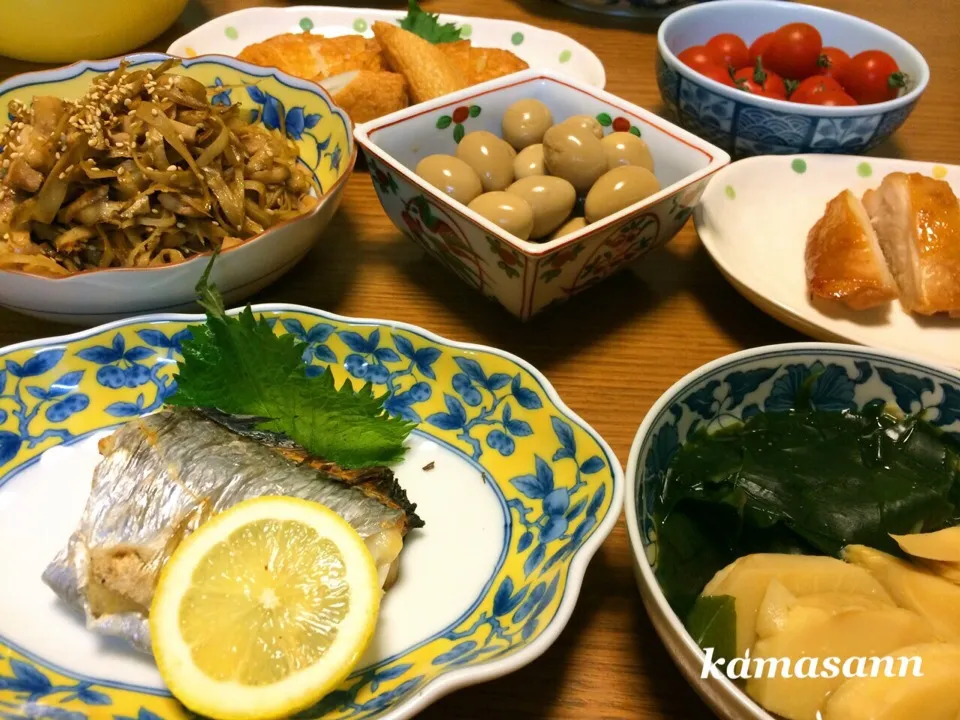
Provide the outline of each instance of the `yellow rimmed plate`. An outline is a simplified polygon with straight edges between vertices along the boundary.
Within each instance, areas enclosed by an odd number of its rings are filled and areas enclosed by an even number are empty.
[[[450,690],[508,673],[535,659],[556,639],[572,612],[588,562],[617,521],[623,501],[624,478],[618,461],[601,437],[565,406],[544,376],[522,360],[500,350],[448,341],[414,326],[378,320],[349,319],[296,305],[259,305],[253,309],[273,321],[276,333],[293,333],[306,343],[305,357],[316,367],[332,365],[338,380],[370,381],[387,394],[387,410],[417,422],[407,457],[394,470],[427,526],[407,536],[398,582],[386,595],[375,639],[355,674],[304,717],[389,719],[408,718]],[[85,630],[81,618],[62,605],[41,581],[40,574],[72,532],[85,504],[99,439],[125,420],[156,410],[175,389],[173,378],[180,346],[200,316],[158,315],[123,320],[68,336],[30,342],[0,350],[0,544],[6,552],[0,576],[0,717],[43,717],[58,720],[187,718],[187,714],[165,689],[151,658]]]

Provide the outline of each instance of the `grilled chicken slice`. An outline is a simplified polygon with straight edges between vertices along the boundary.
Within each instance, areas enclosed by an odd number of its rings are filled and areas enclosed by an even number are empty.
[[[960,204],[949,183],[917,173],[907,174],[896,172],[886,176],[878,189],[865,195],[865,202],[886,259],[900,289],[901,301],[906,310],[925,315],[947,312],[953,315],[960,313]]]
[[[807,282],[810,292],[817,297],[843,302],[852,309],[861,310],[883,305],[898,297],[897,286],[888,268],[875,232],[863,204],[851,191],[845,190],[827,204],[825,213],[808,234],[805,257]]]

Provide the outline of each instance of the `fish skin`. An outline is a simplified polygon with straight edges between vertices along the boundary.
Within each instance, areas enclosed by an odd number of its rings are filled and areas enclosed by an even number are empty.
[[[398,503],[386,504],[366,491],[304,462],[287,459],[279,448],[235,432],[193,409],[172,408],[130,421],[99,443],[103,458],[95,470],[91,492],[80,523],[67,545],[43,572],[43,580],[62,600],[85,613],[88,630],[123,637],[145,653],[151,649],[147,616],[159,570],[181,541],[207,519],[249,498],[273,495],[289,496],[320,502],[341,516],[365,539],[383,531],[395,530],[403,534],[410,527],[424,524],[414,513],[411,517]],[[274,436],[271,440],[284,446],[283,453],[297,450]],[[387,469],[392,484],[397,481]]]
[[[294,462],[307,465],[339,482],[359,488],[367,495],[390,507],[403,510],[405,518],[403,533],[423,527],[424,523],[416,513],[416,504],[410,502],[405,491],[399,484],[391,470],[383,466],[349,470],[312,456],[287,436],[274,432],[256,429],[258,424],[269,419],[250,416],[236,416],[211,409],[197,408],[195,412],[227,428],[232,432],[272,448],[282,456]]]

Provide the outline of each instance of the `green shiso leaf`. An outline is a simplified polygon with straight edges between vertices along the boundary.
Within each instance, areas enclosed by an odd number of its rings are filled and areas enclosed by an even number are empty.
[[[413,33],[434,44],[440,43],[453,42],[461,39],[461,29],[454,23],[440,24],[438,15],[425,12],[419,6],[416,0],[408,0],[408,14],[400,20],[400,27]]]
[[[405,452],[404,441],[416,424],[389,416],[369,383],[356,392],[347,381],[339,389],[329,368],[320,376],[308,377],[303,357],[305,345],[292,335],[276,335],[265,318],[256,318],[248,305],[237,316],[228,316],[217,288],[208,281],[215,257],[211,260],[197,286],[198,301],[206,312],[206,324],[191,327],[192,338],[183,344],[183,359],[179,365],[176,392],[166,401],[169,405],[214,409],[227,413],[261,418],[258,428],[284,434],[313,455],[347,468],[358,468],[384,465],[400,460]]]

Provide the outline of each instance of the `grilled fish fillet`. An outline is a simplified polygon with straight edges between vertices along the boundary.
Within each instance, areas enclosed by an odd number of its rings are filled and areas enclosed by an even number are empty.
[[[275,67],[286,73],[305,79],[322,79],[351,70],[380,71],[384,69],[380,47],[376,40],[357,35],[347,35],[329,38],[305,32],[297,34],[290,33],[272,37],[262,42],[245,47],[237,58],[260,66]]]
[[[896,172],[887,175],[878,189],[867,193],[864,200],[887,261],[900,289],[901,302],[906,310],[927,315],[946,312],[956,315],[960,310],[960,204],[949,183],[917,173],[907,174]]]
[[[898,296],[897,287],[886,263],[877,238],[866,211],[860,200],[850,190],[844,190],[827,204],[825,213],[809,232],[805,252],[806,276],[809,290],[814,296],[843,302],[856,311],[886,304]]]
[[[320,502],[344,518],[367,541],[384,585],[393,582],[406,531],[424,525],[388,468],[349,472],[310,457],[290,440],[251,429],[252,424],[228,416],[174,408],[131,421],[100,442],[101,461],[95,471],[90,495],[79,525],[66,546],[44,571],[43,580],[62,600],[84,612],[89,630],[125,638],[138,649],[150,653],[148,613],[160,569],[182,540],[207,519],[247,499],[266,495],[284,495]]]

